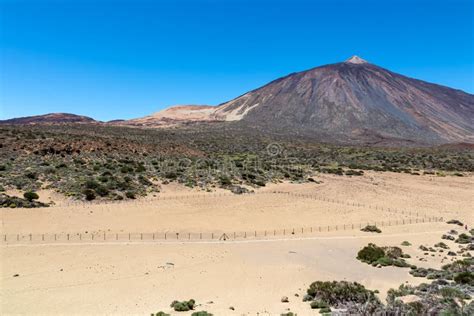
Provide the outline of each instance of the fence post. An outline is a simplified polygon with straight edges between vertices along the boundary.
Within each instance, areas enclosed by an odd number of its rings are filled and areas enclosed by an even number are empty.
[[[164,237],[166,241],[167,238],[167,233],[165,231]]]
[[[67,237],[68,242],[70,240],[70,236],[68,232]]]
[[[30,236],[30,241],[32,241],[32,234],[30,232],[29,238]]]

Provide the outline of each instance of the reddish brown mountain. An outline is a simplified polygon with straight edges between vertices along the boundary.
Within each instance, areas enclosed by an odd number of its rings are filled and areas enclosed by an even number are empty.
[[[462,142],[474,143],[474,96],[461,91],[403,76],[369,63],[356,56],[347,61],[315,68],[286,76],[219,106],[215,113],[216,117],[227,120],[238,120],[269,129],[313,135],[331,141],[351,141],[377,139],[408,140],[429,143]]]
[[[9,119],[7,120],[0,120],[0,124],[22,125],[45,124],[52,124],[75,123],[94,123],[98,122],[89,117],[66,113],[51,113],[49,114],[41,115],[25,117]]]

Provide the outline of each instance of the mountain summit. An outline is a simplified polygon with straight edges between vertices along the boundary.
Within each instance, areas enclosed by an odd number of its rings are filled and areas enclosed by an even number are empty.
[[[363,64],[367,63],[367,61],[363,59],[358,56],[355,55],[351,57],[345,61],[346,63],[359,64]]]

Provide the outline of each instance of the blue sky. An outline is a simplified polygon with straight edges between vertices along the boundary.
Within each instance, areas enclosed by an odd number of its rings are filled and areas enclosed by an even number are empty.
[[[354,0],[288,1],[229,0],[213,1],[156,1],[58,0],[54,1],[0,0],[0,119],[54,112],[69,112],[86,115],[102,120],[143,116],[174,104],[219,104],[286,74],[325,64],[342,61],[355,54],[375,64],[409,76],[474,93],[473,0],[427,1],[423,0],[373,1]]]

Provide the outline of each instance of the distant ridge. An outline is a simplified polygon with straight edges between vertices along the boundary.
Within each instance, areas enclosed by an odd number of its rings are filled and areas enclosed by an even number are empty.
[[[45,124],[51,124],[74,123],[97,123],[98,121],[86,116],[77,115],[68,113],[52,113],[48,114],[33,116],[23,117],[4,120],[0,120],[0,124],[22,125]]]

